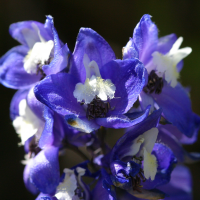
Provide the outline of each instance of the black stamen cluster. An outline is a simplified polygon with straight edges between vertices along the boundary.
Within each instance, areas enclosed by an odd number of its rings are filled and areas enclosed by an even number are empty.
[[[37,155],[41,150],[39,146],[38,147],[38,142],[36,142],[35,135],[30,142],[29,145],[29,153],[31,158],[32,154]]]
[[[105,117],[107,113],[110,108],[110,106],[109,102],[105,102],[100,99],[100,98],[96,96],[92,101],[89,105],[88,103],[87,111],[86,115],[89,120],[92,119],[97,118],[101,118]]]
[[[144,172],[142,168],[140,168],[140,170],[138,174],[134,177],[132,177],[133,189],[134,190],[139,191],[137,192],[141,192],[139,188],[142,187],[141,183],[141,179],[143,183],[144,181],[145,183],[146,179],[144,176]],[[139,157],[134,156],[134,158],[133,156],[134,160],[138,161],[137,164],[139,161],[140,166],[142,163],[143,158],[141,157],[137,158]]]
[[[42,65],[40,65],[42,64],[38,65],[37,69],[37,73],[36,73],[38,76],[39,72],[42,76],[40,80],[43,80],[46,76],[46,75],[42,69]]]
[[[38,76],[39,72],[42,76],[40,80],[43,80],[46,76],[46,75],[42,69],[43,65],[43,64],[39,62],[37,65],[37,73],[36,73]],[[50,56],[48,60],[44,62],[44,65],[49,65],[51,62],[53,58],[52,59]]]
[[[155,70],[152,70],[149,75],[148,78],[148,83],[143,89],[144,92],[147,93],[151,93],[155,92],[155,94],[160,94],[162,92],[163,84],[164,86],[163,79],[164,78],[158,77],[158,76],[155,72]]]

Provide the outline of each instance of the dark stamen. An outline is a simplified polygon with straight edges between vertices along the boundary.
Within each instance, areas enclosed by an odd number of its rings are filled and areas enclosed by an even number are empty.
[[[39,72],[42,76],[40,80],[44,79],[46,76],[46,75],[43,70],[42,67],[45,65],[49,65],[53,58],[51,57],[50,56],[48,60],[43,63],[45,64],[43,64],[39,62],[37,65],[37,73],[36,73],[38,76]]]
[[[92,101],[89,105],[88,103],[87,111],[86,115],[89,120],[92,119],[97,118],[101,118],[105,117],[107,113],[110,108],[110,106],[109,102],[105,102],[100,99],[100,98],[96,96]]]
[[[152,70],[149,75],[148,79],[148,83],[143,89],[144,92],[147,93],[151,93],[155,92],[155,94],[160,94],[162,92],[163,84],[164,86],[163,82],[163,78],[159,77],[158,76],[155,72],[155,70]]]
[[[30,142],[29,145],[29,155],[31,158],[32,154],[37,155],[41,150],[38,146],[38,142],[36,142],[35,135]]]
[[[140,168],[140,170],[136,176],[134,177],[132,177],[133,189],[134,190],[139,191],[137,192],[141,192],[142,191],[138,188],[142,187],[141,183],[141,179],[143,183],[144,181],[145,183],[146,179],[144,176],[144,172],[142,168]],[[143,158],[141,157],[139,157],[133,156],[133,160],[134,159],[137,161],[139,161],[139,164],[143,164],[142,163]]]
[[[37,69],[37,73],[36,73],[38,76],[39,72],[42,76],[40,80],[43,80],[46,76],[46,75],[42,69],[42,66],[43,65],[39,64]]]
[[[84,199],[85,195],[84,194],[84,190],[78,186],[74,192],[76,196],[77,195],[79,198],[80,199]]]

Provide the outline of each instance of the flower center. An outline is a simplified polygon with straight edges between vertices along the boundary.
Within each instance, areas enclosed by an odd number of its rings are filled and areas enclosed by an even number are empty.
[[[34,26],[34,28],[37,31],[40,42],[36,42],[25,57],[24,60],[24,68],[27,73],[32,74],[37,74],[40,72],[43,77],[45,76],[44,72],[42,70],[42,66],[50,63],[50,62],[54,55],[53,56],[53,51],[54,43],[52,40],[46,41],[41,35],[39,30],[37,26]]]
[[[158,77],[158,76],[155,72],[155,70],[152,70],[149,75],[148,79],[148,83],[143,89],[144,92],[147,93],[151,93],[155,92],[156,94],[160,94],[162,92],[163,84],[164,86],[163,82],[163,78],[162,77]]]
[[[110,106],[109,102],[105,102],[101,100],[97,95],[92,101],[89,105],[88,103],[87,111],[86,115],[89,120],[92,119],[97,118],[101,118],[105,117],[110,107]]]
[[[88,119],[93,119],[97,117],[105,117],[106,113],[108,112],[109,108],[110,107],[108,102],[105,102],[109,99],[113,99],[116,88],[115,86],[110,79],[102,79],[101,76],[98,65],[97,64],[94,60],[92,61],[91,62],[89,58],[85,53],[83,61],[85,67],[86,73],[86,79],[84,84],[80,83],[76,83],[75,89],[73,93],[74,97],[78,100],[76,101],[87,104],[87,115]]]
[[[136,176],[135,177],[131,177],[133,186],[133,190],[135,190],[139,192],[141,192],[139,188],[142,187],[141,182],[141,181],[144,182],[146,181],[146,179],[144,175],[144,171],[141,167],[140,170]],[[143,160],[143,159],[140,155],[140,157],[133,156],[133,161],[134,161],[139,164],[141,165]]]
[[[41,150],[39,146],[38,147],[38,143],[35,136],[34,135],[29,144],[29,155],[31,159],[32,155],[32,154],[37,155]]]
[[[177,39],[168,53],[164,55],[156,51],[152,54],[153,60],[153,62],[156,67],[156,72],[159,77],[164,77],[167,82],[173,87],[175,87],[177,84],[177,80],[179,77],[180,76],[179,71],[177,67],[177,65],[180,61],[191,53],[192,49],[188,47],[180,49],[179,48],[181,45],[183,41],[183,38],[181,37]]]

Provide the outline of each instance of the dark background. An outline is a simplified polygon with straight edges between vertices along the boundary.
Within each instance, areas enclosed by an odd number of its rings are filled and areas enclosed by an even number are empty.
[[[183,36],[184,40],[182,47],[190,46],[193,50],[192,54],[185,59],[184,67],[181,73],[181,81],[183,85],[191,87],[191,97],[193,110],[200,115],[200,108],[199,104],[200,100],[199,88],[200,84],[200,0],[176,0],[158,1],[148,0],[149,1],[128,0],[74,0],[0,0],[0,56],[18,43],[10,37],[8,31],[9,25],[15,22],[27,20],[33,20],[43,22],[45,21],[45,15],[51,14],[54,17],[55,25],[60,37],[64,43],[68,43],[69,48],[73,51],[74,46],[78,32],[80,27],[89,27],[94,29],[108,41],[114,50],[118,58],[121,58],[121,48],[126,45],[128,40],[132,35],[133,30],[143,14],[149,14],[153,16],[152,20],[156,23],[160,31],[160,37],[171,33],[175,33],[179,36]],[[12,126],[9,116],[9,104],[15,91],[4,87],[0,85],[1,98],[0,99],[0,124],[1,122],[0,134],[0,199],[5,200],[9,200],[13,199],[18,200],[33,200],[34,196],[25,189],[22,176],[24,166],[20,162],[24,157],[23,147],[18,147],[19,140]],[[199,163],[189,166],[193,175],[194,185],[194,199],[200,199],[199,187],[200,183],[200,162]],[[193,145],[185,147],[189,151],[200,151],[200,140]],[[115,137],[111,131],[109,137]],[[73,163],[68,163],[70,167]]]

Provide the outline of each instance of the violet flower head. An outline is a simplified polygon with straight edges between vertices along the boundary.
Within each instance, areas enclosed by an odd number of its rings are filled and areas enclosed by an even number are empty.
[[[114,146],[111,152],[109,159],[109,164],[111,173],[109,176],[106,171],[103,174],[104,179],[103,181],[104,187],[109,195],[111,195],[115,200],[115,191],[110,189],[115,186],[117,190],[121,191],[123,193],[128,193],[136,197],[144,199],[163,199],[166,195],[162,192],[154,189],[158,187],[158,186],[163,185],[169,182],[171,173],[177,161],[177,160],[172,151],[168,147],[161,143],[157,143],[158,130],[156,127],[159,122],[161,111],[157,110],[142,122],[134,126],[125,133],[117,142]]]
[[[180,76],[180,72],[183,66],[183,59],[191,53],[192,49],[188,47],[179,49],[183,41],[182,37],[177,38],[175,34],[168,35],[158,39],[158,30],[155,24],[151,20],[151,16],[146,14],[141,19],[134,30],[133,35],[133,39],[132,37],[123,49],[123,55],[124,59],[138,58],[145,66],[148,72],[148,80],[139,97],[141,108],[145,109],[147,105],[151,105],[151,112],[155,109],[162,108],[163,112],[163,116],[167,121],[175,126],[184,134],[189,137],[192,137],[195,132],[199,130],[199,124],[200,118],[192,112],[190,99],[188,91],[178,82]]]
[[[68,125],[81,131],[89,133],[97,129],[101,126],[112,128],[123,128],[131,126],[143,120],[148,115],[149,107],[136,119],[129,117],[125,115],[137,99],[145,83],[146,70],[143,65],[138,59],[118,60],[115,59],[115,54],[107,42],[93,30],[88,28],[81,28],[77,38],[75,49],[70,60],[70,69],[69,74],[65,73],[61,73],[48,76],[36,85],[35,90],[36,98],[43,103],[56,112],[64,116]]]
[[[27,21],[11,24],[9,31],[11,36],[19,42],[22,45],[14,47],[5,54],[0,60],[0,81],[4,86],[15,89],[22,89],[30,87],[45,77],[46,75],[56,73],[63,70],[67,66],[68,60],[70,53],[66,43],[65,46],[60,40],[56,30],[54,26],[53,18],[51,16],[47,16],[45,24],[40,23],[35,21]],[[59,63],[59,65],[55,65],[55,63]],[[51,67],[54,65],[54,68]]]

